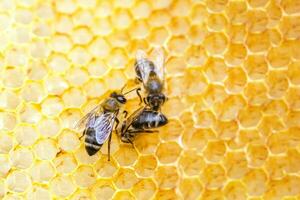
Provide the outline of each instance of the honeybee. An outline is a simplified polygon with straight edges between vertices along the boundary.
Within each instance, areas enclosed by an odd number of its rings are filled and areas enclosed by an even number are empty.
[[[113,128],[115,121],[116,123],[115,128],[119,125],[119,121],[117,117],[121,106],[125,104],[127,100],[125,97],[125,95],[137,89],[131,90],[123,94],[122,92],[125,86],[124,86],[120,93],[114,92],[110,94],[109,98],[106,99],[100,104],[95,107],[81,119],[76,125],[76,127],[81,127],[83,124],[85,127],[82,135],[80,138],[85,135],[85,148],[89,156],[96,154],[100,149],[106,140],[108,139],[108,160],[110,160],[110,146]]]
[[[125,116],[126,120],[122,123],[121,132],[120,137],[121,135],[121,141],[125,143],[131,143],[133,146],[133,138],[140,133],[150,133],[157,132],[157,130],[152,129],[157,128],[164,125],[168,123],[168,121],[167,117],[163,114],[157,111],[155,111],[145,107],[141,107],[138,109],[127,118],[126,119],[127,113],[125,110]]]
[[[156,57],[154,61],[155,62],[150,61],[147,57],[145,52],[141,50],[138,50],[136,54],[135,70],[137,77],[138,81],[143,83],[146,93],[146,97],[144,98],[144,102],[151,110],[158,111],[167,99],[167,97],[163,94],[164,84],[164,77],[165,73],[164,64],[164,55],[162,50],[160,49],[156,49],[155,51]]]

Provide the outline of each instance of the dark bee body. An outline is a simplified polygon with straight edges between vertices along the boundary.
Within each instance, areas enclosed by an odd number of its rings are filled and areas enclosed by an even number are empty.
[[[135,68],[137,79],[138,80],[143,83],[144,87],[146,91],[146,98],[144,98],[144,102],[151,110],[158,111],[167,98],[166,97],[163,93],[164,79],[164,60],[163,53],[160,51],[156,53],[158,53],[157,58],[155,63],[147,59],[145,54],[143,51],[139,50],[137,53],[136,58]]]
[[[147,109],[142,107],[143,108],[141,108],[137,110],[123,122],[121,129],[121,141],[125,143],[129,143],[133,144],[132,142],[135,136],[139,134],[140,133],[149,133],[158,132],[152,129],[157,128],[164,125],[168,123],[168,118],[167,120],[166,116],[159,112]]]
[[[80,120],[76,126],[85,125],[85,128],[82,135],[85,135],[85,148],[89,156],[91,156],[97,153],[100,149],[106,140],[108,139],[108,160],[110,157],[110,149],[111,135],[115,121],[117,126],[119,122],[117,118],[118,113],[120,109],[121,105],[126,103],[126,99],[124,95],[113,92],[104,102],[97,106]]]

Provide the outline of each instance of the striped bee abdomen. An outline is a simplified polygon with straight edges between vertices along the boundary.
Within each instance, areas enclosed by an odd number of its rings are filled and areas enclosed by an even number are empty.
[[[151,110],[145,110],[132,122],[131,126],[136,129],[150,129],[157,128],[164,125],[168,123],[168,121],[165,115],[159,112],[158,112]]]
[[[94,128],[87,128],[85,131],[85,148],[89,156],[91,156],[95,154],[99,151],[103,144],[101,144],[97,143],[96,136],[95,132],[96,133]]]

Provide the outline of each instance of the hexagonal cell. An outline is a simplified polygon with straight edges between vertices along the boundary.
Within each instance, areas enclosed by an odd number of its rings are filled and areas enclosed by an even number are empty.
[[[23,71],[22,72],[19,68],[9,67],[8,67],[4,70],[3,75],[3,80],[2,78],[3,84],[4,86],[10,88],[18,88],[22,86],[25,78],[25,75]]]
[[[249,162],[249,165],[251,165],[255,167],[261,167],[265,162],[268,157],[268,150],[265,146],[261,145],[249,145],[247,149],[247,154]]]
[[[244,63],[244,67],[249,77],[254,80],[263,79],[265,78],[265,75],[268,71],[268,65],[266,61],[265,56],[259,55],[249,55],[245,62]]]
[[[212,82],[223,83],[223,82],[227,75],[227,68],[226,64],[223,59],[219,58],[209,58],[205,65],[204,70],[204,72],[209,80]]]
[[[205,22],[209,15],[209,13],[205,5],[201,4],[197,4],[193,6],[191,12],[189,16],[189,18],[192,24],[200,24]]]
[[[142,179],[133,186],[132,191],[132,192],[136,199],[151,199],[154,195],[157,189],[157,187],[155,183],[154,183],[152,179]]]
[[[200,182],[197,178],[185,178],[180,181],[180,185],[179,188],[182,195],[184,199],[198,199],[196,198],[200,196],[201,192],[202,194],[203,187]]]
[[[128,191],[117,191],[112,199],[115,200],[120,200],[118,199],[123,200],[134,200],[135,198],[132,193],[131,193]]]
[[[45,82],[45,88],[48,94],[59,95],[61,95],[69,86],[67,82],[62,76],[56,75],[50,75],[46,77]]]
[[[198,154],[194,151],[185,151],[184,154],[181,155],[179,159],[179,168],[182,172],[183,173],[188,176],[194,176],[199,175],[204,168],[206,164],[202,156]]]
[[[210,164],[206,166],[200,176],[202,182],[207,189],[213,189],[222,188],[224,185],[226,181],[226,173],[224,169],[221,165]]]
[[[28,198],[26,199],[38,199],[51,200],[51,196],[50,192],[49,192],[47,187],[41,186],[34,186],[33,188],[28,191],[30,192],[28,192],[26,197]]]
[[[209,54],[210,55],[215,56],[219,56],[223,54],[227,48],[228,42],[228,40],[226,36],[222,33],[212,33],[206,37],[203,42],[205,48]]]
[[[120,147],[116,153],[115,152],[114,157],[120,166],[130,166],[134,164],[138,158],[138,155],[136,149],[131,146],[127,145],[120,145]]]
[[[266,30],[265,32],[259,33],[249,33],[247,36],[246,40],[246,44],[249,50],[255,53],[259,53],[266,52],[269,50],[270,42],[270,36]],[[258,39],[261,42],[257,43]]]
[[[70,62],[65,55],[61,54],[53,54],[48,58],[49,60],[49,66],[54,72],[59,73],[63,73],[68,69],[70,68],[71,64]]]
[[[17,148],[10,152],[10,156],[12,164],[12,165],[18,169],[24,169],[29,168],[32,164],[34,160],[34,156],[32,151],[30,149],[24,148]]]
[[[202,152],[202,151],[205,147],[207,145],[207,141],[211,139],[215,138],[215,133],[210,129],[198,129],[194,128],[192,129],[191,129],[184,131],[182,138],[182,141],[185,146],[185,148],[190,149],[194,149],[198,151],[196,152]]]
[[[6,133],[1,133],[0,140],[0,153],[10,153],[8,152],[12,150],[14,146],[13,137],[9,135]]]
[[[159,136],[162,140],[167,141],[177,140],[182,133],[183,129],[182,124],[181,125],[180,121],[174,119],[170,119],[166,125],[159,129]]]
[[[187,50],[185,54],[187,64],[191,66],[192,67],[201,66],[205,64],[208,59],[207,52],[206,54],[205,48],[199,45],[191,45]]]
[[[48,183],[56,174],[55,169],[51,162],[49,161],[36,161],[33,166],[30,168],[29,172],[32,179],[32,181],[39,183]]]
[[[187,95],[194,96],[192,95],[202,94],[205,90],[206,89],[208,84],[206,79],[204,75],[199,68],[195,68],[193,69],[189,69],[185,71],[185,79],[188,80],[194,80],[192,81],[187,82],[186,87],[186,91]]]
[[[259,129],[258,129],[260,133],[261,133],[263,137],[267,137],[271,135],[272,134],[277,133],[281,131],[284,131],[286,127],[280,118],[281,117],[275,116],[265,116],[262,120],[258,126]]]
[[[247,100],[249,105],[255,106],[259,106],[263,105],[269,101],[268,97],[267,96],[267,89],[265,85],[265,84],[257,82],[249,82],[245,88],[244,93],[245,97]]]
[[[267,181],[268,181],[266,173],[261,169],[250,169],[247,173],[243,179],[243,183],[245,184],[249,195],[254,196],[259,196],[263,194],[267,189]]]
[[[275,134],[274,133],[270,135],[267,142],[267,146],[271,153],[274,154],[280,154],[285,153],[288,149],[290,145],[289,144],[289,138],[286,131],[283,131]]]
[[[79,147],[80,143],[79,139],[76,133],[70,130],[66,129],[65,130],[64,129],[60,135],[59,134],[58,141],[59,147],[64,151],[73,151]]]
[[[131,13],[135,19],[145,19],[149,17],[152,12],[152,8],[153,4],[152,6],[149,2],[136,2],[131,8]]]
[[[180,154],[182,149],[181,148],[177,142],[168,142],[164,143],[160,143],[158,147],[157,148],[156,154],[158,159],[161,163],[166,164],[175,162],[178,158]]]
[[[268,52],[268,54],[267,58],[271,66],[275,68],[279,68],[286,67],[291,61],[291,44],[286,42],[283,42],[280,46],[271,48]]]
[[[186,18],[178,17],[173,17],[169,25],[170,30],[172,34],[172,35],[176,36],[174,35],[184,35],[188,32],[189,28],[189,23],[187,19]]]
[[[177,199],[175,200],[180,199],[180,195],[178,194],[177,193],[175,189],[159,189],[156,194],[154,199],[157,200],[161,199],[162,200],[175,199]]]
[[[233,24],[226,26],[226,32],[231,42],[232,41],[234,43],[244,43],[245,41],[245,40],[247,33],[246,29],[244,25],[231,25]]]
[[[259,132],[259,131],[251,129],[246,129],[244,130],[240,130],[238,135],[238,139],[240,142],[242,146],[251,145],[263,145],[265,142],[265,138],[263,138]]]
[[[220,31],[224,30],[228,23],[226,17],[222,14],[209,14],[209,15],[206,22],[208,27],[208,29],[210,29],[215,32],[222,32]]]
[[[204,25],[194,25],[192,26],[191,26],[188,33],[187,32],[187,36],[190,41],[193,45],[201,45],[209,33],[209,31],[208,31],[206,26]]]
[[[75,44],[82,45],[88,44],[92,39],[92,34],[89,29],[88,29],[84,27],[82,27],[75,29],[71,34],[72,40]]]
[[[100,200],[102,200],[111,199],[115,192],[115,190],[111,183],[110,183],[106,181],[98,181],[93,187],[91,191],[91,193],[95,199]]]
[[[81,114],[79,109],[64,109],[63,112],[60,113],[59,118],[61,121],[61,127],[63,128],[72,129],[76,129],[76,125],[81,118]]]
[[[286,96],[286,99],[288,103],[290,109],[293,110],[299,110],[300,108],[300,100],[299,102],[300,96],[300,89],[292,87],[290,87]]]
[[[216,123],[216,126],[214,128],[217,134],[217,138],[221,139],[222,140],[229,140],[235,138],[237,135],[238,127],[239,129],[237,122],[235,120],[229,121],[222,121],[218,120]]]
[[[283,156],[277,156],[269,155],[269,156],[265,164],[265,166],[266,172],[270,180],[278,179],[282,179],[285,175],[284,170],[284,166],[286,166],[286,162],[287,162],[286,158]]]
[[[292,112],[289,112],[287,116],[286,116],[284,120],[286,122],[284,122],[287,127],[298,127],[300,125],[299,121],[300,117],[300,112],[298,111],[299,112],[295,111],[290,111]]]
[[[288,110],[288,106],[287,106],[285,101],[281,100],[272,100],[267,104],[266,104],[263,111],[264,111],[264,113],[271,115],[285,116]]]
[[[228,96],[228,94],[226,92],[224,87],[223,86],[210,84],[206,89],[205,94],[204,92],[203,97],[207,105],[211,106],[215,104],[215,103],[219,103],[225,100]]]
[[[295,39],[298,37],[299,37],[299,30],[295,29],[297,28],[294,28],[299,26],[299,18],[298,16],[292,17],[294,16],[285,16],[280,22],[280,24],[279,29],[281,33],[285,36],[285,38],[294,40]]]
[[[21,99],[19,95],[16,91],[7,89],[1,89],[0,98],[0,107],[6,109],[13,109],[17,108],[20,103]]]
[[[66,108],[67,107],[80,107],[86,100],[86,98],[83,92],[80,90],[76,88],[71,88],[65,92],[62,97],[63,102]]]
[[[78,68],[70,68],[66,73],[65,78],[68,82],[74,86],[81,86],[89,80],[89,78],[88,74],[85,70]]]
[[[52,160],[56,155],[59,151],[57,146],[54,140],[48,139],[41,139],[34,145],[34,149],[33,150],[38,158],[42,160]]]
[[[87,65],[92,58],[92,57],[86,49],[81,47],[75,47],[68,53],[68,57],[76,67],[80,66],[84,66]]]
[[[98,159],[99,161],[99,153],[94,154],[96,155],[90,156],[88,155],[84,146],[84,144],[80,146],[81,147],[77,149],[74,153],[74,155],[77,161],[78,162],[82,164],[90,164],[95,163]],[[103,149],[103,146],[102,147]]]
[[[60,124],[60,120],[59,122],[58,118],[48,118],[44,117],[46,118],[41,119],[37,125],[37,127],[40,133],[44,136],[49,137],[53,137],[58,134],[61,127]]]
[[[70,199],[71,200],[87,200],[92,198],[90,194],[89,195],[89,190],[85,190],[81,189],[79,190],[78,190],[69,197]]]
[[[75,13],[72,17],[74,25],[77,26],[83,26],[85,25],[89,27],[92,26],[93,18],[93,16],[91,12],[89,11],[91,10],[83,9],[85,10],[80,10]],[[89,1],[93,3],[90,4],[94,4],[95,7],[96,2]],[[78,2],[81,3],[83,2]],[[87,0],[86,2],[88,2]]]
[[[211,189],[205,189],[203,193],[202,194],[200,199],[203,200],[208,200],[221,199],[219,200],[223,199],[222,200],[224,199],[224,196],[221,190],[217,189],[213,190],[215,189],[209,190]]]
[[[96,173],[95,175],[93,168],[91,166],[87,166],[84,165],[80,166],[79,166],[73,174],[72,173],[73,179],[78,186],[81,187],[87,188],[94,184],[96,181]]]
[[[226,198],[226,199],[235,200],[233,199],[246,200],[247,198],[247,192],[245,187],[241,182],[235,181],[234,181],[227,183],[227,184],[224,189],[223,192]]]
[[[170,166],[159,166],[156,171],[154,177],[157,183],[159,188],[162,189],[173,189],[177,186],[177,182],[179,178],[179,176],[176,167]]]
[[[226,14],[226,15],[229,19],[229,21],[233,24],[244,24],[247,20],[248,18],[247,5],[245,1],[229,1],[228,5],[225,10]]]
[[[43,84],[42,84],[38,82],[28,82],[30,81],[26,82],[22,88],[21,93],[23,100],[27,101],[28,102],[33,102],[38,103],[46,96],[45,93]]]
[[[284,168],[286,173],[298,173],[300,170],[300,152],[294,149],[291,149],[287,151],[287,154],[285,160],[286,158],[286,162]]]
[[[168,40],[168,46],[169,54],[172,55],[179,55],[183,54],[186,49],[188,48],[189,44],[189,42],[185,36],[174,36]]]
[[[155,152],[157,147],[159,143],[159,139],[158,134],[154,134],[156,133],[152,134],[142,134],[137,137],[134,142],[135,146],[140,153],[143,154],[151,154]]]
[[[137,20],[139,21],[135,21],[132,25],[132,31],[129,32],[130,36],[134,39],[139,39],[146,38],[150,33],[150,32],[147,22],[143,20]],[[125,41],[128,38],[124,38]]]
[[[224,160],[224,166],[226,170],[227,175],[229,178],[236,179],[242,178],[248,171],[249,170],[247,161],[245,153],[241,152],[228,152]]]
[[[219,162],[224,156],[226,152],[226,147],[224,142],[222,141],[209,141],[207,145],[203,152],[203,156],[210,162]]]
[[[125,75],[122,70],[112,70],[106,77],[104,81],[105,81],[106,86],[105,89],[115,90],[119,90],[121,88],[126,84],[127,80]]]
[[[52,193],[52,194],[56,195],[56,196],[61,198],[65,198],[70,195],[74,192],[75,192],[76,188],[75,184],[73,182],[71,177],[69,176],[57,176],[51,180],[50,185],[50,189]]]
[[[299,85],[300,85],[300,70],[298,66],[300,65],[300,62],[293,62],[289,65],[288,66],[288,70],[287,75],[289,79],[289,80],[292,84]]]
[[[169,37],[169,33],[167,29],[163,27],[159,27],[157,28],[153,28],[149,36],[147,37],[150,39],[148,39],[151,44],[157,45],[164,44],[167,40]]]
[[[127,168],[119,168],[118,172],[117,173],[114,178],[114,182],[117,188],[122,189],[128,189],[132,187],[137,183],[138,183],[139,179],[136,175],[134,171],[134,170]]]
[[[70,173],[75,169],[76,169],[78,164],[73,154],[67,153],[60,153],[53,159],[53,163],[57,172],[60,173],[66,173],[64,174]]]
[[[95,79],[90,79],[84,86],[84,90],[87,95],[87,97],[98,97],[103,95],[106,91],[106,87],[107,87],[104,82],[104,81],[100,79],[101,80]]]
[[[257,126],[261,119],[262,118],[261,107],[258,107],[251,106],[247,107],[243,108],[245,109],[240,110],[238,117],[238,119],[241,125],[246,128],[252,128]]]
[[[42,109],[42,113],[49,116],[55,116],[59,114],[63,109],[64,107],[63,103],[61,99],[57,97],[48,97],[42,102],[41,109]]]
[[[289,86],[288,80],[286,75],[285,71],[270,71],[267,77],[266,84],[267,82],[268,88],[268,93],[271,97],[276,98],[281,98],[286,92]]]
[[[114,25],[115,28],[123,30],[124,29],[128,28],[131,24],[133,20],[132,17],[128,11],[129,10],[123,9],[119,9],[121,10],[116,10],[112,16],[111,20]]]
[[[234,93],[240,93],[244,88],[247,82],[247,76],[243,69],[238,67],[234,68],[232,68],[227,71],[228,76],[225,82],[225,87],[229,92]]]
[[[17,170],[15,170],[8,175],[6,179],[6,185],[8,189],[14,192],[19,193],[25,192],[29,187],[31,184],[31,180],[29,176],[26,172]]]
[[[0,161],[2,164],[0,167],[0,177],[2,178],[6,177],[8,172],[10,171],[12,166],[11,162],[9,158],[10,157],[3,154],[1,154],[0,157]]]
[[[139,176],[146,177],[152,176],[153,175],[156,168],[158,164],[157,163],[156,157],[152,155],[141,155],[136,163],[134,167],[136,172]]]

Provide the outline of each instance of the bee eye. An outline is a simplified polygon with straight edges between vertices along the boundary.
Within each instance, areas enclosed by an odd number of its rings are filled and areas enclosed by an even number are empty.
[[[118,96],[117,100],[121,103],[124,104],[126,103],[126,98],[122,96]]]

